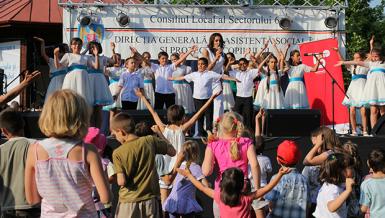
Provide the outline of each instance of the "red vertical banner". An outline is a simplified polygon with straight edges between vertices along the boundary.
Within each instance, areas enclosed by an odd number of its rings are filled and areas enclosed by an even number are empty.
[[[341,104],[345,96],[343,76],[341,67],[335,67],[339,59],[337,52],[331,48],[338,47],[338,41],[334,38],[321,40],[299,44],[303,64],[313,67],[317,60],[314,56],[304,56],[305,53],[323,53],[323,58],[320,60],[326,69],[320,65],[318,71],[305,74],[305,81],[310,108],[315,109],[321,109],[321,125],[332,125],[332,115],[333,111],[332,106],[332,79],[325,70],[327,69],[334,78],[336,82],[334,85],[334,120],[336,125],[348,123],[348,111],[346,107]]]

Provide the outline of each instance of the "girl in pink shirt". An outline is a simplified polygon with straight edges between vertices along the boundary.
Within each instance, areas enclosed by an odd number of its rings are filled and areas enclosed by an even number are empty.
[[[224,171],[219,185],[220,189],[216,189],[214,190],[210,188],[205,186],[194,177],[189,170],[177,169],[178,173],[188,178],[193,184],[198,189],[213,199],[218,205],[220,213],[220,218],[250,218],[252,215],[252,209],[251,205],[254,200],[260,198],[274,188],[278,183],[283,175],[290,172],[290,168],[281,167],[276,177],[268,184],[264,187],[253,192],[248,194],[244,194],[242,190],[244,186],[244,176],[243,171],[238,168],[229,168]]]

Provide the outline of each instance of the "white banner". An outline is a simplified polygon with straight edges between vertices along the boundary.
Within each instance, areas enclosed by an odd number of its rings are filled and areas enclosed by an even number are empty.
[[[11,89],[20,83],[20,79],[17,79],[11,84],[7,87],[6,86],[17,77],[20,73],[20,60],[21,62],[20,55],[20,41],[10,41],[12,42],[8,42],[0,43],[0,68],[4,70],[4,81],[3,85],[4,93]],[[18,102],[19,102],[19,96],[17,96],[14,100]]]
[[[139,52],[149,51],[155,60],[159,51],[165,51],[170,54],[176,52],[186,52],[191,45],[196,44],[201,48],[206,47],[208,43],[210,35],[215,32],[221,33],[225,40],[225,52],[233,52],[239,59],[246,48],[251,48],[254,52],[261,48],[266,41],[275,39],[278,47],[282,49],[289,43],[293,45],[291,49],[298,49],[297,44],[304,42],[334,37],[344,41],[345,36],[344,15],[343,11],[339,12],[337,31],[333,31],[325,26],[324,21],[328,16],[335,16],[335,12],[326,10],[304,9],[282,9],[264,8],[260,9],[244,7],[238,8],[220,7],[216,8],[178,7],[137,7],[131,5],[126,7],[113,7],[91,8],[86,12],[79,9],[66,9],[63,18],[63,35],[64,42],[68,43],[72,37],[80,37],[86,42],[94,40],[101,42],[107,56],[111,55],[110,45],[111,41],[116,43],[116,51],[122,54],[123,59],[131,54],[127,46],[135,46]],[[90,26],[81,27],[78,20],[79,14],[92,14],[93,22]],[[117,15],[122,12],[130,16],[130,24],[126,27],[120,27],[116,19]],[[283,17],[289,17],[292,21],[290,30],[282,30],[279,26],[279,20]]]

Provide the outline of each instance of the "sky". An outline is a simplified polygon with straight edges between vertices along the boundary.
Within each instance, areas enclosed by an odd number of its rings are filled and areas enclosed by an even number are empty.
[[[370,6],[372,6],[372,7],[380,4],[380,0],[373,0],[370,2]]]

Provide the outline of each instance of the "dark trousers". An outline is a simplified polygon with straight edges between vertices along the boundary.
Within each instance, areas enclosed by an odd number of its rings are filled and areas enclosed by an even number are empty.
[[[155,103],[154,108],[157,109],[162,109],[164,108],[164,104],[166,105],[166,109],[171,106],[175,104],[175,95],[174,93],[168,94],[163,94],[155,92]]]
[[[137,106],[138,102],[124,101],[122,101],[122,109],[125,110],[136,110],[137,108]]]
[[[32,209],[16,210],[9,210],[1,211],[0,217],[3,218],[39,218],[40,216],[40,208],[30,208]]]
[[[206,120],[206,130],[210,130],[212,129],[213,111],[213,104],[210,104],[210,105],[204,113],[204,115],[199,118],[198,121],[198,134],[201,136],[205,136],[206,134],[203,127],[204,123],[204,120]],[[194,97],[194,104],[197,112],[199,109],[210,99],[195,99]]]
[[[236,96],[235,101],[234,111],[238,113],[243,116],[244,125],[249,128],[252,128],[252,124],[253,106],[253,101],[252,97],[240,97]]]

